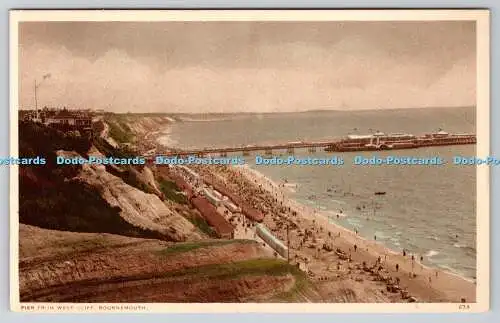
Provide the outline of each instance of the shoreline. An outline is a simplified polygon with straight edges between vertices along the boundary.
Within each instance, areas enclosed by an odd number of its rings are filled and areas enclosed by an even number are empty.
[[[251,174],[255,177],[260,179],[263,182],[260,184],[267,184],[272,187],[271,194],[274,190],[280,192],[282,196],[286,195],[277,183],[257,170],[247,164],[243,165],[231,166],[237,169],[244,169],[247,175]],[[166,147],[165,142],[172,142],[170,135],[172,130],[170,123],[160,130],[155,131],[152,140],[161,146]],[[430,270],[438,270],[458,277],[468,282],[475,284],[475,278],[466,276],[450,267],[447,269],[442,267],[437,264],[433,266],[426,265],[418,262],[418,264]],[[294,199],[288,196],[286,196],[286,200],[288,200],[289,206],[294,208],[297,212],[299,211],[309,213],[314,212],[313,208]],[[358,234],[356,239],[361,239],[371,243],[379,245],[384,248],[386,248],[388,253],[398,255],[400,251],[395,250],[384,244]],[[339,224],[330,221],[329,217],[324,210],[318,212],[320,216],[324,218],[327,225],[331,225],[338,229],[343,229],[353,234],[355,232]],[[345,217],[347,215],[340,215]]]
[[[400,279],[403,285],[407,286],[409,291],[413,294],[419,294],[419,300],[424,295],[428,294],[429,300],[437,298],[443,301],[452,299],[456,302],[460,302],[462,298],[468,300],[475,299],[476,286],[475,282],[457,274],[440,268],[435,268],[422,264],[417,257],[413,261],[409,252],[404,256],[399,252],[393,250],[381,243],[362,236],[338,224],[329,221],[329,217],[319,212],[315,212],[309,207],[287,196],[278,184],[261,173],[247,165],[231,167],[238,173],[242,175],[248,180],[271,195],[277,197],[277,202],[282,202],[284,207],[289,207],[293,214],[294,210],[298,216],[307,222],[311,222],[316,226],[322,227],[326,231],[340,235],[334,239],[334,245],[340,245],[342,250],[349,249],[349,254],[354,255],[352,246],[356,245],[358,250],[366,250],[366,254],[359,258],[358,262],[375,262],[382,257],[384,266],[392,269],[392,274]],[[426,289],[439,292],[426,293]],[[291,253],[296,252],[292,246]],[[400,269],[395,270],[396,263]],[[414,273],[417,277],[411,277]]]
[[[312,214],[323,218],[322,222],[326,221],[328,226],[332,226],[337,230],[344,230],[350,233],[356,235],[356,238],[370,243],[378,245],[386,249],[388,254],[389,253],[396,255],[400,254],[402,250],[398,251],[393,249],[382,242],[376,241],[360,234],[355,234],[355,231],[352,230],[330,220],[333,215],[325,214],[328,212],[335,212],[331,210],[321,210],[317,212],[312,207],[300,202],[289,196],[288,197],[284,190],[289,190],[286,186],[280,189],[280,185],[270,178],[247,164],[243,165],[233,166],[237,169],[244,169],[244,175],[249,175],[249,179],[257,179],[261,181],[260,184],[272,194],[275,192],[279,192],[284,198],[289,206],[295,211],[306,212],[309,216]],[[454,275],[470,283],[475,283],[475,279],[461,274],[450,267],[448,270],[436,264],[433,266],[426,265],[417,260],[416,259],[415,263],[430,270],[438,270],[451,275]],[[345,217],[348,215],[340,215],[340,217]],[[316,220],[319,217],[315,217]]]
[[[204,175],[216,176],[243,199],[250,201],[254,199],[253,206],[266,214],[264,223],[282,242],[287,240],[282,224],[290,219],[297,220],[296,226],[299,236],[293,230],[290,249],[292,256],[296,255],[292,262],[299,266],[306,264],[306,272],[319,284],[326,285],[330,283],[320,281],[340,281],[357,291],[361,288],[350,285],[362,284],[360,302],[380,302],[379,296],[384,297],[383,302],[408,302],[407,298],[399,296],[399,292],[411,295],[418,302],[445,303],[476,302],[476,283],[460,275],[441,268],[433,268],[423,264],[417,259],[411,260],[409,253],[405,256],[381,243],[362,236],[338,224],[330,222],[329,217],[322,212],[316,213],[309,207],[291,198],[273,181],[248,165],[223,167],[194,167]],[[339,251],[349,256],[349,260],[335,256],[335,252],[325,252],[317,246],[333,236],[333,246]],[[157,146],[163,146],[158,137],[168,137],[168,129],[163,129],[155,134],[153,139]],[[299,247],[297,243],[305,234],[308,238],[312,233],[314,244],[306,248],[301,242]],[[374,297],[373,292],[367,293],[362,289],[378,290],[382,295]],[[395,285],[397,292],[384,292],[386,286],[388,290]],[[241,184],[239,176],[254,185]],[[378,264],[383,270],[375,272],[373,268]],[[332,284],[324,289],[337,289]],[[266,212],[266,208],[271,209],[278,212]],[[331,265],[337,263],[337,271]],[[305,244],[311,243],[304,238]],[[320,242],[316,243],[317,237]]]

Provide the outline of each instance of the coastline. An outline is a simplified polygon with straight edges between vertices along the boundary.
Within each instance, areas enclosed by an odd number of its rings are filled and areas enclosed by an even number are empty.
[[[353,260],[374,263],[381,257],[382,263],[392,274],[400,279],[402,285],[407,286],[411,294],[417,294],[422,301],[426,298],[430,301],[441,301],[460,302],[462,298],[468,301],[475,300],[476,288],[475,283],[467,278],[440,268],[435,268],[422,264],[417,257],[412,261],[410,252],[405,256],[401,253],[391,249],[381,243],[362,236],[338,224],[330,222],[328,216],[316,212],[309,207],[298,202],[291,198],[287,197],[279,185],[261,173],[247,165],[233,167],[237,172],[279,200],[286,207],[290,207],[291,213],[296,212],[297,217],[306,222],[313,222],[316,226],[321,227],[326,231],[340,236],[335,238],[334,245],[347,250],[352,256]],[[353,245],[357,245],[357,253],[353,249]],[[325,236],[325,232],[317,233],[321,236]],[[411,273],[416,273],[416,277],[410,277]],[[365,253],[359,258],[360,250]],[[395,269],[397,263],[399,270]]]
[[[299,235],[292,229],[290,251],[293,258],[291,262],[306,272],[319,284],[325,285],[324,289],[337,288],[332,285],[339,281],[348,286],[357,285],[353,289],[358,290],[369,289],[369,293],[362,291],[361,302],[381,302],[371,295],[373,289],[387,297],[383,302],[408,302],[405,298],[387,293],[383,289],[394,286],[402,293],[409,293],[417,302],[436,303],[476,302],[476,286],[474,282],[464,277],[441,268],[435,268],[422,264],[417,257],[412,261],[410,253],[405,256],[381,243],[364,237],[338,224],[330,222],[328,216],[316,212],[311,208],[287,196],[278,184],[248,165],[224,167],[194,167],[197,171],[207,176],[215,176],[246,200],[260,196],[266,203],[256,202],[250,203],[266,215],[264,223],[281,241],[286,242],[286,229],[282,226],[285,213],[287,220],[293,219],[297,226]],[[327,252],[320,248],[316,249],[321,243],[333,240],[333,247],[349,256],[352,260],[339,259],[337,252]],[[312,232],[313,240],[321,242],[307,247],[301,243],[300,247],[295,244],[304,233],[308,234]],[[160,137],[169,137],[169,130],[163,129],[155,134],[153,139],[158,146],[164,146]],[[383,268],[381,272],[374,272],[373,268],[378,264]],[[269,207],[275,210],[280,209],[281,214],[269,213]]]
[[[355,235],[356,239],[365,240],[370,243],[378,245],[385,248],[387,253],[397,255],[402,252],[395,250],[381,242],[376,241],[359,234],[356,235],[354,231],[332,221],[330,221],[332,216],[326,213],[338,214],[338,212],[323,210],[316,212],[312,207],[298,201],[291,197],[287,197],[285,190],[291,190],[285,185],[282,189],[276,182],[257,170],[248,165],[234,166],[234,167],[241,170],[243,174],[251,180],[257,179],[262,186],[269,192],[274,195],[276,194],[283,197],[282,200],[286,202],[289,207],[298,212],[302,212],[311,219],[320,219],[320,222],[328,226],[332,226],[335,230],[343,230]],[[454,275],[471,283],[475,282],[474,278],[463,275],[449,267],[448,270],[438,265],[432,266],[421,263],[416,259],[415,263],[430,270],[437,270],[445,272],[451,275]],[[346,217],[348,216],[344,213],[338,215],[341,217]]]

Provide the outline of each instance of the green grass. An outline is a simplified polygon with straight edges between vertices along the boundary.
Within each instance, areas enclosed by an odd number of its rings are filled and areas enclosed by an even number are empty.
[[[122,123],[114,121],[113,121],[108,122],[109,128],[109,135],[115,140],[120,143],[125,143],[132,142],[134,138],[133,133],[132,135],[131,130],[126,123]]]
[[[181,193],[175,182],[162,179],[163,180],[158,180],[160,190],[162,191],[166,198],[177,203],[183,204],[187,204],[187,199],[185,195]]]
[[[132,118],[125,114],[113,114],[106,117],[105,121],[109,127],[109,135],[119,143],[128,143],[133,142],[135,137],[132,129],[130,128],[129,123],[134,121],[135,118]]]
[[[204,219],[199,216],[195,215],[191,215],[193,216],[185,216],[185,218],[189,221],[202,232],[209,236],[209,237],[216,238],[217,236],[216,232],[213,229]]]

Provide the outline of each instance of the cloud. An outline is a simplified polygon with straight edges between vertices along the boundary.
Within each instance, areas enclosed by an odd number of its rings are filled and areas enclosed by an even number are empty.
[[[48,72],[52,76],[44,82],[38,92],[39,105],[103,109],[111,111],[176,112],[300,111],[314,109],[337,109],[404,108],[430,106],[466,106],[475,104],[475,56],[471,55],[455,62],[447,62],[445,57],[436,64],[406,56],[390,55],[356,38],[343,40],[330,47],[322,47],[300,42],[271,44],[258,48],[255,61],[280,59],[287,63],[275,67],[265,64],[261,67],[232,64],[225,66],[213,66],[206,62],[186,66],[170,65],[166,56],[162,68],[142,57],[132,57],[123,49],[111,48],[95,59],[79,56],[62,45],[38,43],[23,44],[20,48],[20,108],[33,106],[33,83],[35,78],[39,80]]]

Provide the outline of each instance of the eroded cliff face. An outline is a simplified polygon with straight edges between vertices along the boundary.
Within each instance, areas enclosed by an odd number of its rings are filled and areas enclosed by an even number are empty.
[[[162,193],[159,188],[156,181],[153,171],[148,167],[144,167],[141,172],[140,175],[143,180],[152,190],[155,194],[160,196]]]
[[[109,126],[107,123],[103,123],[103,130],[100,134],[101,138],[114,148],[118,148],[119,146],[119,144],[110,136],[109,131]]]
[[[104,165],[84,164],[75,179],[91,186],[97,190],[102,198],[112,207],[117,207],[120,209],[119,214],[125,221],[136,227],[158,233],[167,240],[174,241],[180,241],[193,240],[201,238],[195,226],[168,206],[156,195],[145,192],[124,182],[121,178],[109,173]],[[58,156],[63,156],[67,158],[74,158],[80,156],[74,152],[58,151]],[[143,172],[150,175],[145,179],[149,182],[153,181],[151,170],[143,170]],[[98,152],[92,149],[88,155],[100,156],[104,157]]]
[[[128,157],[133,154],[128,145],[118,145],[109,135],[109,129],[99,130],[98,138],[82,142],[67,137],[64,133],[32,125],[25,125],[23,134],[20,138],[21,153],[46,155],[52,161],[45,167],[36,168],[30,167],[20,168],[19,288],[21,301],[79,302],[249,302],[293,300],[306,302],[311,299],[309,287],[305,288],[305,276],[294,267],[274,257],[272,253],[254,241],[210,239],[189,221],[191,213],[189,206],[177,196],[178,190],[162,171],[145,165],[138,166],[72,165],[56,165],[54,161],[59,156],[67,158],[112,157]],[[168,118],[146,117],[126,124],[123,129],[142,136],[162,129],[158,126],[172,121]],[[122,139],[130,138],[122,132]]]
[[[126,142],[130,143],[140,141],[145,138],[160,131],[176,121],[170,117],[166,116],[158,116],[130,115],[123,114],[119,115],[114,115],[104,119],[104,127],[101,133],[101,137],[112,143],[122,143]]]
[[[20,296],[22,301],[67,302],[212,302],[272,301],[293,293],[297,278],[294,268],[282,261],[275,259],[256,242],[247,240],[208,240],[200,242],[176,243],[147,239],[140,239],[108,234],[80,233],[47,230],[20,224],[20,239],[25,242],[20,248]]]
[[[129,128],[136,134],[140,136],[144,136],[152,132],[161,130],[161,128],[175,121],[171,118],[166,116],[151,116],[147,117],[143,116],[145,117],[136,118],[129,120]]]

